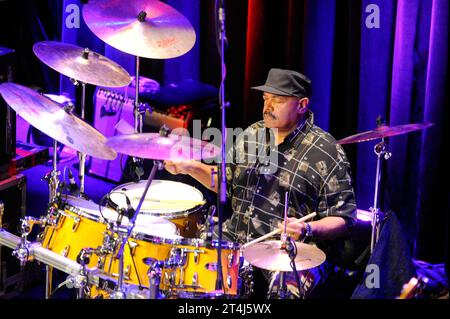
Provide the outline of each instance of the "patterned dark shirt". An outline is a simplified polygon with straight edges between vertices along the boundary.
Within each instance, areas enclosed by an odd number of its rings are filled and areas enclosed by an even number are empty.
[[[317,212],[316,220],[329,216],[337,216],[344,217],[351,226],[356,220],[356,206],[350,171],[350,166],[344,151],[340,145],[334,143],[335,139],[328,133],[314,125],[313,113],[309,111],[304,121],[276,147],[269,143],[269,129],[265,128],[263,120],[252,125],[243,132],[250,136],[261,135],[260,132],[266,132],[266,139],[256,138],[238,139],[232,149],[228,152],[228,156],[233,156],[234,162],[227,165],[228,194],[231,198],[231,202],[233,213],[230,219],[223,224],[223,232],[225,237],[234,242],[244,243],[277,229],[277,224],[283,220],[285,207],[285,195],[288,191],[289,204],[288,209],[288,216],[299,218],[313,212]],[[257,160],[253,151],[255,147],[254,143],[258,152],[262,150],[275,156],[278,162],[269,164],[263,161]]]

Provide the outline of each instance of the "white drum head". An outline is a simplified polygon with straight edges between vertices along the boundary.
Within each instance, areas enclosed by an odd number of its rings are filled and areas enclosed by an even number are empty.
[[[141,208],[141,212],[146,214],[163,215],[172,215],[177,212],[182,212],[189,211],[199,206],[203,206],[205,202],[203,195],[199,190],[189,185],[178,182],[163,180],[154,180],[150,186]],[[143,194],[147,181],[143,180],[138,183],[130,183],[122,185],[114,189],[109,195],[111,201],[120,208],[125,208],[127,207],[125,194],[130,200],[132,207],[136,209]]]
[[[171,239],[179,239],[183,237],[177,235],[178,231],[176,225],[165,218],[141,214],[139,214],[136,219],[135,226],[132,232],[156,237]],[[99,222],[104,219],[108,222],[116,222],[119,216],[117,212],[107,207],[101,207],[101,214],[97,203],[78,197],[68,196],[64,201],[78,210],[76,213],[80,213],[84,216],[86,216]],[[129,225],[129,219],[124,215],[120,224],[125,227]]]

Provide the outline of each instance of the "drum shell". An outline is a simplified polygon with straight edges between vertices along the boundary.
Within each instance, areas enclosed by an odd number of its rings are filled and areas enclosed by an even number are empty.
[[[80,251],[84,248],[96,248],[102,245],[103,241],[103,237],[106,231],[107,225],[95,216],[72,211],[68,207],[63,210],[59,210],[57,214],[55,225],[46,226],[42,235],[42,247],[43,247],[70,259],[76,261]],[[95,267],[99,261],[97,255],[92,255],[87,267]]]
[[[217,258],[218,254],[217,250],[218,242],[208,242],[196,239],[185,239],[175,244],[170,252],[170,256],[162,275],[160,287],[163,292],[168,296],[185,297],[207,297],[216,294],[217,270]],[[240,250],[238,245],[233,243],[223,242],[221,253],[224,294],[228,296],[237,296],[239,291]],[[170,265],[185,252],[182,265]]]

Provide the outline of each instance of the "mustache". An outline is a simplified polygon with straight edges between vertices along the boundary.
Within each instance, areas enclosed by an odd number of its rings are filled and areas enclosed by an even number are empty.
[[[276,118],[276,117],[273,113],[269,111],[266,111],[262,114],[270,116],[271,118],[275,120]]]

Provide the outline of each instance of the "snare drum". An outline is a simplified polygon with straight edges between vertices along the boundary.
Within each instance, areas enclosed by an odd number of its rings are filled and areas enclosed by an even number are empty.
[[[83,248],[96,248],[102,245],[104,234],[106,231],[107,225],[100,213],[99,205],[91,201],[86,200],[82,198],[70,196],[69,195],[63,199],[63,205],[46,216],[50,224],[46,227],[41,235],[43,247],[70,259],[76,261],[78,255]],[[116,213],[108,208],[102,206],[102,213],[112,218]],[[98,258],[93,255],[89,262],[88,266],[92,267],[97,265]]]
[[[171,250],[162,275],[160,287],[163,292],[169,297],[192,298],[205,298],[217,296],[216,292],[217,270],[217,251],[218,241],[209,242],[199,239],[183,239],[176,244]],[[239,288],[239,283],[240,253],[238,244],[229,242],[222,242],[222,248],[221,253],[224,293],[227,296],[238,296]]]
[[[140,213],[149,215],[162,217],[168,219],[176,225],[179,229],[181,236],[189,238],[195,238],[203,218],[204,212],[205,200],[203,194],[195,188],[189,185],[178,182],[163,180],[153,180],[150,186],[141,208]],[[141,198],[147,182],[145,179],[137,183],[129,183],[121,185],[114,189],[109,195],[109,204],[114,209],[127,207],[125,194],[129,198],[134,209],[136,209]]]

